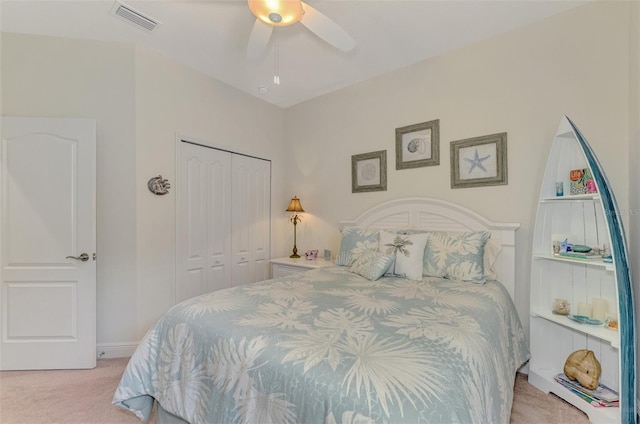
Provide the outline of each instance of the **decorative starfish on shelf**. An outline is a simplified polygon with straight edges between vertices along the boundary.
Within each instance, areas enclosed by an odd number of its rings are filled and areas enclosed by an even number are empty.
[[[566,253],[572,249],[570,249],[572,245],[572,244],[568,242],[568,239],[563,240],[565,241],[560,242],[560,252],[562,253]]]

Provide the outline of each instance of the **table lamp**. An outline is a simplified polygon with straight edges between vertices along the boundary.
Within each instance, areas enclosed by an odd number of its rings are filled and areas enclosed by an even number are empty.
[[[300,212],[305,212],[301,205],[300,200],[295,196],[292,198],[288,207],[286,210],[288,212],[294,212],[292,216],[288,219],[293,223],[294,227],[294,238],[293,253],[289,258],[297,258],[301,257],[297,254],[296,239],[296,228],[298,221],[301,221],[301,217],[297,214]]]

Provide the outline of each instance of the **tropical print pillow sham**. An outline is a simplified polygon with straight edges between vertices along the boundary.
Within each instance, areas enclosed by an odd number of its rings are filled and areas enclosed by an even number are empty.
[[[371,230],[355,227],[351,227],[344,230],[342,235],[340,248],[336,258],[336,265],[351,266],[356,259],[364,252],[378,251],[379,230]]]
[[[424,276],[442,277],[459,281],[469,281],[480,284],[484,284],[486,280],[484,273],[484,247],[491,234],[486,231],[478,231],[474,232],[429,232],[424,258]]]

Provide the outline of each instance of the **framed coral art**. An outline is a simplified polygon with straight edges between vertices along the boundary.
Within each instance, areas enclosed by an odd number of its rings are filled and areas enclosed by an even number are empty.
[[[508,184],[507,173],[507,134],[506,132],[450,142],[451,172],[451,188],[462,188],[499,185],[504,185]]]
[[[396,170],[439,165],[439,120],[410,125],[396,129]]]
[[[352,193],[360,192],[383,191],[387,191],[386,156],[386,150],[354,155],[352,157]]]

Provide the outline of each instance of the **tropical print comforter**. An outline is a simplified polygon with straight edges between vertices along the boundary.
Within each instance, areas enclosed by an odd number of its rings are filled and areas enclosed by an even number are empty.
[[[528,358],[529,354],[521,324],[508,294],[502,285],[494,281],[481,285],[427,277],[422,282],[387,276],[373,282],[349,271],[348,267],[335,266],[210,293],[180,303],[167,312],[143,339],[126,368],[112,402],[132,411],[142,420],[148,420],[155,398],[163,409],[190,423],[324,423],[329,424],[404,423],[509,423],[515,372]]]

